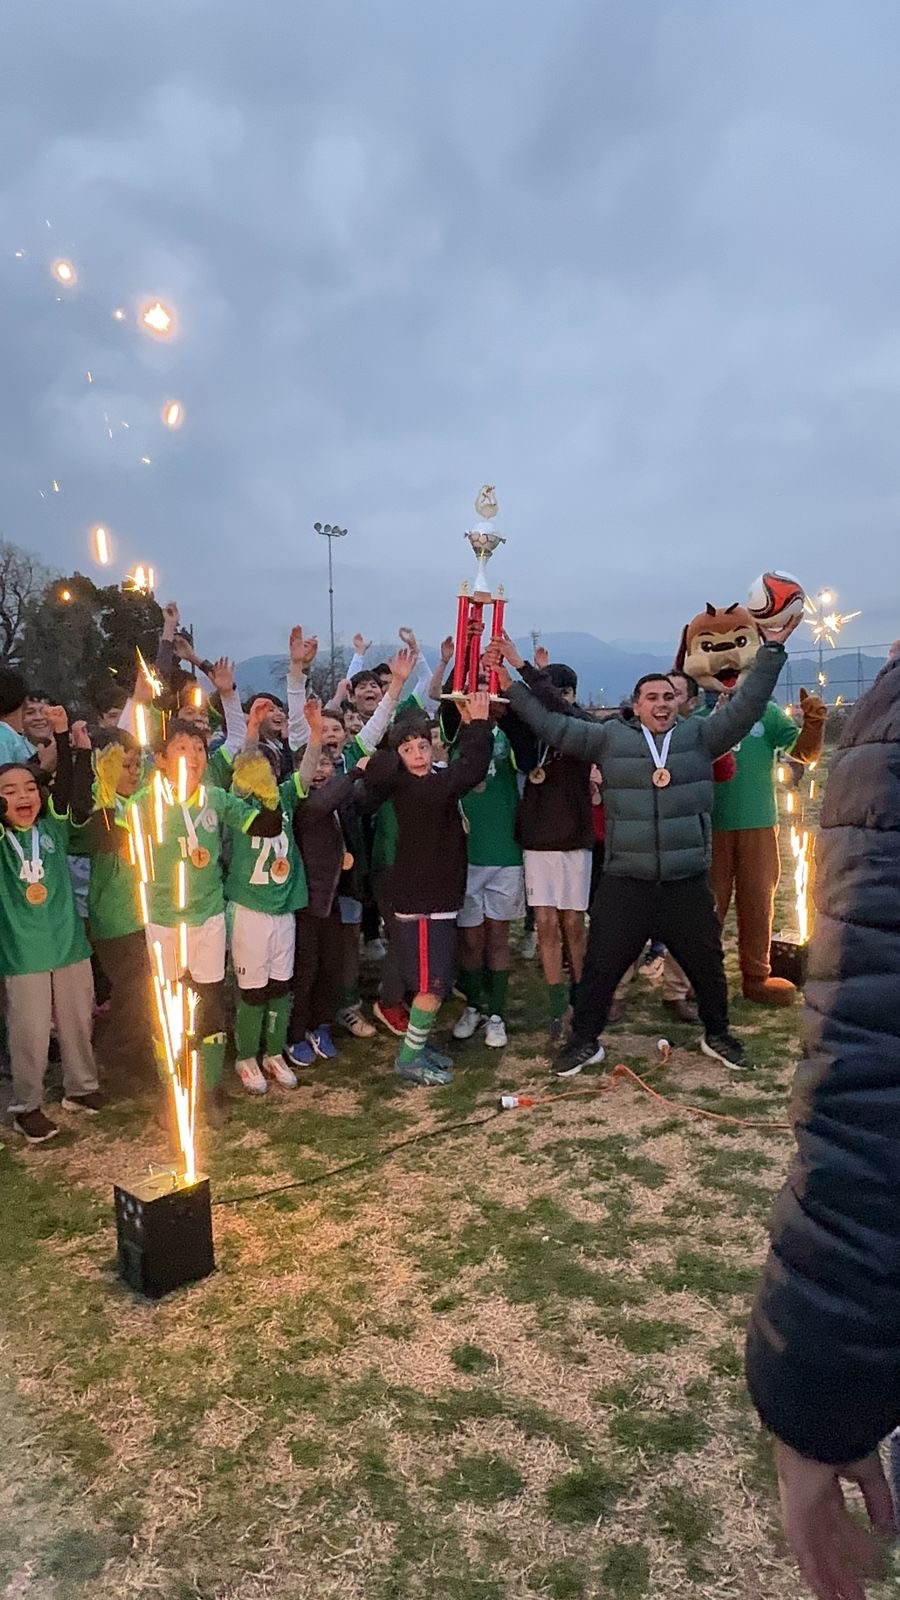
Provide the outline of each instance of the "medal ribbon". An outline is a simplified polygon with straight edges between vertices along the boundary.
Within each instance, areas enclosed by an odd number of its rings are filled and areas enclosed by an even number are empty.
[[[37,827],[31,827],[31,860],[27,861],[22,846],[12,830],[7,830],[7,837],[12,847],[19,858],[21,863],[19,878],[29,884],[39,883],[44,877],[44,869],[40,854],[40,837]]]
[[[666,770],[668,754],[674,727],[667,732],[663,741],[662,750],[658,751],[654,738],[650,731],[642,723],[641,730],[650,750],[656,770]]]
[[[199,848],[198,838],[195,826],[188,809],[187,804],[181,803],[181,809],[187,833],[189,846],[189,854]]]

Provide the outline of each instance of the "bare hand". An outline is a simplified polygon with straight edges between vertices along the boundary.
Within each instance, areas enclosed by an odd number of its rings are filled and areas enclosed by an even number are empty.
[[[534,663],[537,668],[542,671],[546,670],[550,662],[549,651],[543,646],[538,645],[535,649],[534,658]]]
[[[496,668],[497,678],[497,682],[505,695],[507,690],[512,682],[512,677],[502,664]],[[506,707],[500,706],[499,710],[503,711]]]
[[[311,698],[306,701],[305,708],[305,713],[310,735],[310,742],[317,745],[321,743],[323,724],[323,709],[321,699]]]
[[[247,740],[257,741],[259,737],[259,731],[263,723],[276,709],[273,701],[265,697],[261,697],[254,700],[247,715]]]
[[[342,705],[344,701],[348,699],[350,695],[350,681],[346,678],[342,678],[338,683],[332,696],[329,704],[333,704]]]
[[[364,636],[360,631],[354,634],[352,641],[355,654],[362,657],[366,655],[372,644],[372,640],[366,640]]]
[[[455,641],[453,635],[448,635],[442,642],[440,648],[440,657],[444,666],[448,665],[455,653]]]
[[[364,772],[369,762],[369,756],[365,755],[357,760],[354,770]]]
[[[469,696],[467,703],[471,721],[488,721],[490,714],[490,696],[486,690],[480,690]]]
[[[764,641],[784,645],[800,625],[803,620],[803,613],[801,615],[789,618],[785,623],[777,627],[768,625],[762,630]]]
[[[520,670],[524,663],[524,659],[508,634],[504,633],[492,642],[499,650],[506,662],[515,670]]]
[[[180,661],[187,661],[193,664],[197,661],[191,640],[183,634],[176,634],[173,643],[173,653]]]
[[[394,684],[401,689],[411,675],[415,665],[415,654],[409,649],[400,649],[395,655],[389,664],[392,678],[394,682],[391,687],[393,691]]]
[[[414,657],[418,656],[419,648],[415,633],[410,627],[401,627],[398,631],[399,637],[405,646],[413,652]]]
[[[177,627],[180,620],[180,614],[178,605],[174,602],[169,602],[163,608],[163,614],[165,621],[171,622]]]
[[[308,672],[316,656],[318,649],[318,641],[317,636],[313,635],[304,639],[301,663],[303,670]]]
[[[304,664],[304,657],[306,644],[302,626],[296,625],[291,630],[289,638],[289,655],[291,667],[302,668]]]
[[[46,713],[47,720],[55,736],[66,733],[69,727],[68,714],[63,706],[47,706]]]
[[[223,656],[214,663],[211,675],[211,679],[220,695],[230,695],[235,691],[234,662]]]
[[[74,750],[91,750],[91,742],[86,722],[81,719],[72,724],[70,742]]]
[[[862,1460],[837,1467],[810,1461],[779,1441],[776,1448],[780,1495],[785,1532],[803,1577],[818,1600],[864,1600],[866,1581],[875,1581],[883,1571],[882,1555],[875,1537],[852,1519],[845,1502],[841,1481],[842,1477],[861,1488],[872,1529],[886,1540],[897,1534],[891,1494],[877,1451]]]

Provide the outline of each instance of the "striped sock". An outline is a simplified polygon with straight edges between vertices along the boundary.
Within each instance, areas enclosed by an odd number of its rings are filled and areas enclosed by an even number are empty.
[[[398,1060],[401,1064],[408,1064],[417,1059],[427,1041],[435,1017],[435,1013],[419,1007],[414,1003],[411,1008],[407,1030],[399,1051]]]

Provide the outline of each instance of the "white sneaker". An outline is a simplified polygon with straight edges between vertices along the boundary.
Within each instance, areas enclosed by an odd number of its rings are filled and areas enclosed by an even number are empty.
[[[249,1093],[257,1095],[267,1094],[268,1086],[256,1060],[247,1059],[242,1061],[236,1061],[235,1070],[241,1080],[244,1087]]]
[[[377,1029],[364,1017],[360,1004],[353,1004],[338,1011],[336,1020],[338,1024],[356,1038],[365,1039],[374,1037]]]
[[[485,1021],[484,1017],[475,1007],[467,1006],[453,1028],[452,1035],[457,1040],[469,1040]]]
[[[295,1074],[282,1056],[276,1056],[266,1055],[263,1060],[262,1068],[265,1076],[272,1079],[280,1086],[287,1089],[293,1089],[297,1087],[298,1080]]]
[[[484,1042],[486,1046],[494,1048],[502,1048],[507,1046],[508,1039],[504,1021],[499,1016],[493,1015],[487,1020]]]
[[[538,944],[536,931],[523,934],[520,944],[520,955],[527,960],[534,960],[537,954]]]

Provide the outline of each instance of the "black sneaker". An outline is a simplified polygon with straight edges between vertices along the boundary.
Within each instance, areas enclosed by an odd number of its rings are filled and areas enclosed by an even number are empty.
[[[96,1091],[81,1095],[64,1095],[61,1104],[63,1110],[71,1112],[83,1112],[93,1116],[97,1115],[105,1108],[105,1101],[103,1095]]]
[[[740,1041],[730,1031],[720,1035],[712,1036],[707,1034],[700,1042],[700,1049],[707,1056],[719,1061],[732,1070],[738,1071],[753,1070],[753,1064],[749,1061]]]
[[[556,1055],[552,1069],[553,1075],[558,1078],[563,1079],[578,1075],[585,1067],[604,1061],[606,1050],[595,1042],[570,1040]]]
[[[13,1127],[24,1136],[27,1142],[34,1144],[43,1143],[58,1135],[59,1130],[57,1126],[45,1116],[41,1109],[36,1109],[30,1112],[20,1113],[14,1117]]]

